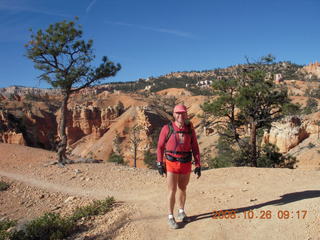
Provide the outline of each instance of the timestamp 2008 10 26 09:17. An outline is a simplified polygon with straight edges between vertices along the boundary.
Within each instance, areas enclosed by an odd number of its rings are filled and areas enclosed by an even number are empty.
[[[265,219],[271,219],[275,217],[279,219],[294,219],[292,218],[300,219],[304,219],[307,215],[307,210],[299,210],[295,211],[283,210],[278,210],[274,212],[270,210],[266,210],[252,211],[254,210],[242,211],[241,212],[234,210],[214,210],[212,213],[212,219]]]

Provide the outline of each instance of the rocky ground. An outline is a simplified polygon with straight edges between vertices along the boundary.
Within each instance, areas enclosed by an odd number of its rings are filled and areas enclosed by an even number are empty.
[[[94,199],[103,199],[108,196],[114,196],[118,202],[112,211],[103,216],[94,217],[83,223],[83,232],[78,233],[73,239],[320,239],[320,215],[319,211],[320,199],[320,171],[295,169],[229,168],[204,171],[200,179],[192,175],[188,191],[186,211],[191,217],[192,221],[187,224],[179,223],[181,229],[175,230],[169,230],[166,222],[166,180],[154,171],[145,169],[135,169],[108,163],[90,164],[75,164],[60,168],[55,165],[47,164],[54,160],[55,156],[53,152],[16,145],[0,144],[0,180],[10,183],[10,188],[6,191],[0,193],[0,218],[18,219],[21,224],[40,215],[47,211],[68,214],[76,207],[86,205]],[[223,217],[215,217],[214,212],[220,210],[225,211],[233,208],[237,213],[234,219]]]

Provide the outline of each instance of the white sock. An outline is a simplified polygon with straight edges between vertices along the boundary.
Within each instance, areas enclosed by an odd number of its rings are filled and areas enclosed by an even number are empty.
[[[181,207],[178,211],[179,213],[183,213],[184,211],[183,207],[182,209]]]
[[[168,217],[168,219],[173,219],[174,218],[173,214],[169,214]]]

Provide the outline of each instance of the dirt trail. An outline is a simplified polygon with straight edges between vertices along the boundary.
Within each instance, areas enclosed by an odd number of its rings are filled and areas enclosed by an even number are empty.
[[[53,192],[59,192],[77,196],[82,196],[94,198],[99,199],[104,198],[107,196],[112,196],[116,194],[113,192],[100,191],[96,189],[88,190],[84,189],[80,187],[70,187],[59,184],[57,184],[50,182],[33,178],[29,176],[15,173],[11,173],[2,171],[0,171],[0,175],[17,181],[22,182],[28,185],[36,187],[47,190]]]
[[[134,205],[134,212],[128,223],[131,227],[119,233],[114,239],[274,239],[320,239],[320,215],[319,211],[320,201],[320,171],[291,170],[287,169],[232,168],[204,171],[202,177],[198,180],[193,175],[188,190],[186,211],[192,218],[192,222],[185,225],[181,224],[179,230],[169,230],[166,221],[166,187],[165,178],[161,178],[156,172],[150,170],[136,169],[108,164],[86,164],[70,165],[62,169],[55,166],[44,167],[43,163],[49,160],[36,151],[35,156],[41,156],[38,161],[30,161],[26,165],[24,158],[20,156],[19,149],[13,149],[16,156],[14,161],[8,161],[8,157],[12,155],[12,150],[0,143],[0,164],[1,168],[0,175],[40,188],[76,195],[88,196],[94,198],[103,198],[112,194],[116,199]],[[213,210],[226,210],[234,209],[238,212],[235,219],[212,219]],[[113,228],[120,229],[123,225],[123,221]],[[107,233],[96,238],[97,239],[106,239]],[[29,152],[34,150],[24,148]],[[288,218],[282,214],[289,214]],[[1,152],[1,146],[5,151]]]

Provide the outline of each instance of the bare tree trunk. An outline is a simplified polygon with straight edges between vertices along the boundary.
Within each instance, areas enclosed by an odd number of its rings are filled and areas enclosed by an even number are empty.
[[[254,122],[252,122],[251,125],[250,143],[251,149],[251,157],[250,155],[252,165],[253,167],[257,167],[257,156],[256,139],[256,133],[257,135],[256,131],[257,131],[256,127],[256,123]]]
[[[136,168],[137,157],[138,147],[141,140],[139,137],[140,132],[142,128],[141,126],[135,125],[131,130],[130,142],[131,142],[132,149],[134,153],[134,166],[132,167]]]
[[[67,92],[68,93],[64,93],[63,101],[61,107],[61,116],[59,128],[60,141],[58,145],[58,153],[57,151],[58,163],[60,165],[66,165],[64,164],[68,163],[68,158],[66,157],[67,137],[65,129],[66,127],[67,107],[67,105],[69,97],[69,93]]]
[[[138,148],[137,144],[134,144],[134,166],[132,167],[136,168],[137,156],[137,146]]]

